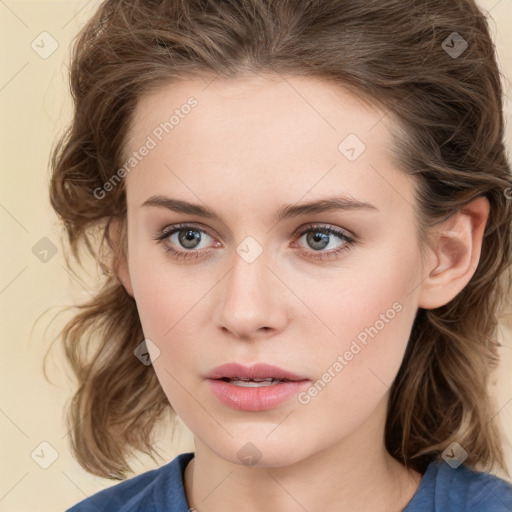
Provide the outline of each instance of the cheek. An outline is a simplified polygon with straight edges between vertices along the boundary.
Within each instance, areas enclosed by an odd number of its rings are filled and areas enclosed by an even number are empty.
[[[198,375],[197,363],[204,358],[204,349],[205,329],[211,326],[211,313],[208,309],[208,291],[215,285],[215,279],[197,278],[197,272],[190,267],[174,268],[163,258],[150,264],[142,258],[134,254],[132,261],[134,276],[132,280],[138,313],[145,338],[150,340],[159,348],[159,356],[154,362],[155,371],[166,392],[170,394],[179,393],[176,382],[170,375],[174,376],[182,382],[184,374],[189,377]]]
[[[138,312],[145,336],[159,344],[172,335],[181,318],[185,320],[188,313],[201,296],[200,283],[195,279],[193,270],[187,270],[185,266],[177,267],[168,259],[163,247],[158,245],[154,240],[147,241],[142,233],[138,233],[134,226],[133,233],[129,233],[129,270]]]
[[[324,368],[343,377],[338,382],[361,387],[360,392],[364,393],[368,379],[376,381],[382,380],[387,387],[391,385],[401,364],[417,309],[416,296],[411,292],[420,280],[415,254],[411,249],[408,254],[403,251],[399,259],[395,253],[395,249],[390,246],[377,253],[371,260],[361,261],[360,269],[350,268],[350,272],[343,270],[339,279],[326,282],[321,292],[309,296],[323,323],[337,334],[329,333],[326,329],[326,336],[319,337],[316,346],[320,346],[320,360]],[[341,356],[342,369],[337,365],[338,373],[332,366],[341,359],[337,356]],[[383,266],[382,261],[390,262]]]
[[[201,309],[200,299],[205,293],[194,287],[195,280],[190,277],[177,279],[171,272],[170,266],[160,261],[158,265],[149,265],[142,259],[133,256],[133,268],[136,277],[133,283],[138,312],[145,338],[151,340],[158,348],[158,354],[156,358],[152,355],[153,366],[161,386],[171,405],[181,418],[188,421],[189,414],[196,415],[200,413],[193,408],[191,413],[190,392],[195,392],[191,384],[195,382],[197,361],[201,360],[202,355],[199,343],[200,337],[195,334],[200,319],[196,317]]]
[[[145,336],[151,339],[160,339],[167,330],[172,327],[173,313],[176,306],[174,296],[176,295],[171,292],[166,293],[170,279],[165,273],[157,273],[155,267],[134,258],[131,271],[134,294],[140,319]]]
[[[348,312],[349,306],[347,302],[347,315],[340,315],[338,309],[337,323],[332,323],[338,335],[337,339],[313,353],[309,352],[318,371],[317,379],[307,393],[301,397],[301,402],[318,424],[326,436],[348,435],[374,414],[376,409],[384,400],[394,381],[403,359],[415,313],[414,308],[408,308],[400,301],[393,301],[394,295],[374,294],[372,300],[360,302],[361,307],[352,315]]]
[[[184,336],[190,328],[190,322],[194,315],[194,309],[202,294],[191,289],[191,284],[188,279],[186,284],[181,285],[178,281],[169,277],[159,277],[152,274],[146,274],[147,279],[133,288],[137,304],[137,309],[145,336],[153,340],[160,346],[164,347],[170,344],[178,336]]]

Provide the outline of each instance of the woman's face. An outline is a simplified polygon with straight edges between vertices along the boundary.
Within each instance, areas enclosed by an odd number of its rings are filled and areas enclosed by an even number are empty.
[[[199,80],[170,84],[143,98],[137,106],[126,148],[126,184],[128,208],[128,265],[130,281],[156,374],[173,408],[199,441],[228,462],[279,466],[297,462],[322,450],[354,440],[359,433],[377,432],[383,427],[389,390],[400,366],[418,306],[422,273],[414,220],[413,180],[397,170],[390,153],[392,123],[383,111],[369,107],[345,91],[318,80],[293,77],[255,77],[243,80],[203,82]],[[227,382],[207,378],[218,366],[234,362],[249,369],[258,363],[279,367],[303,381],[270,383]],[[254,376],[282,377],[271,370]],[[348,208],[349,200],[367,205]]]

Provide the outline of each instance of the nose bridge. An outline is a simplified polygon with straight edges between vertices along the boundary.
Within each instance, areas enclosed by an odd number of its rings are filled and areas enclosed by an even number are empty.
[[[276,291],[276,278],[266,266],[270,263],[269,254],[254,240],[249,237],[240,243],[233,255],[232,269],[226,277],[218,307],[216,320],[219,326],[226,328],[238,337],[250,338],[262,328],[281,329],[286,315],[285,310]]]
[[[255,247],[249,242],[245,241],[240,243],[236,250],[236,255],[233,256],[233,269],[229,281],[229,293],[236,297],[239,293],[247,297],[252,297],[256,299],[262,290],[259,289],[264,281],[268,280],[268,271],[267,267],[268,261],[268,254],[261,249],[260,254],[258,254]]]

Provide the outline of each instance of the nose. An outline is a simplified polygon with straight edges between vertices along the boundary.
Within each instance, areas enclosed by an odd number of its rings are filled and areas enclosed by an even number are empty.
[[[265,251],[251,264],[235,253],[233,257],[233,266],[218,289],[219,293],[218,300],[213,319],[217,326],[226,333],[230,333],[233,337],[245,341],[272,336],[284,329],[288,320],[287,309],[285,302],[286,295],[281,282],[267,266],[268,261],[267,254]]]

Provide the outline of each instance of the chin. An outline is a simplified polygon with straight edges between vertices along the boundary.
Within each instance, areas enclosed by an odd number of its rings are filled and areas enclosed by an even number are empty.
[[[311,454],[305,452],[301,453],[300,446],[304,447],[304,443],[298,443],[299,446],[290,442],[286,443],[282,438],[271,440],[265,438],[266,433],[259,436],[253,436],[247,435],[231,438],[221,445],[217,442],[214,446],[210,445],[210,449],[218,456],[226,461],[241,467],[279,467],[288,466],[296,463]]]

